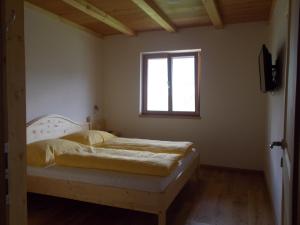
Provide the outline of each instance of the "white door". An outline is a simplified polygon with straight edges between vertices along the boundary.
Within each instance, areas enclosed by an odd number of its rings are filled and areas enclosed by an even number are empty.
[[[297,158],[298,152],[297,145],[295,141],[299,140],[299,131],[300,127],[296,123],[300,118],[299,111],[296,115],[296,109],[299,105],[300,99],[299,92],[300,94],[300,86],[296,83],[299,83],[299,60],[298,56],[299,52],[299,0],[291,0],[290,3],[289,28],[289,34],[288,59],[286,91],[285,116],[285,128],[283,145],[282,146],[284,150],[283,159],[283,205],[282,209],[283,215],[283,225],[297,225],[296,213],[292,213],[296,206],[294,202],[296,198],[295,190],[298,188],[294,184],[298,179],[295,172],[298,162]]]

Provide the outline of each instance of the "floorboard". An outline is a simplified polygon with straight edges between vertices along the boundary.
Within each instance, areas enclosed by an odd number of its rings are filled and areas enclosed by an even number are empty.
[[[186,185],[168,210],[167,217],[168,225],[274,225],[273,218],[269,197],[263,175],[259,173],[246,171],[237,171],[214,168],[202,168],[198,180],[192,180]],[[157,219],[155,215],[110,207],[57,198],[33,194],[29,194],[28,199],[28,213],[29,225],[87,225],[157,225]]]

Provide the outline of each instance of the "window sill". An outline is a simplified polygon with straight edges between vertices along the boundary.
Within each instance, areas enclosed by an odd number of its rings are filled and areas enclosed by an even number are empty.
[[[196,120],[202,119],[201,115],[193,114],[170,114],[160,113],[162,114],[156,113],[140,113],[139,116],[141,118],[161,118],[178,119],[198,119]]]

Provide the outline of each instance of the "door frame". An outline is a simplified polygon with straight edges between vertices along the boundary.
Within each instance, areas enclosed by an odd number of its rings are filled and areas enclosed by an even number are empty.
[[[297,58],[297,74],[296,87],[295,108],[295,112],[294,145],[294,152],[293,173],[292,194],[292,224],[300,224],[300,187],[299,183],[300,179],[300,40],[299,42],[300,34],[300,25],[298,28],[298,37]],[[298,10],[298,16],[300,13],[300,7]],[[299,17],[299,21],[298,25],[300,22],[300,15]]]
[[[8,199],[7,212],[8,210],[6,221],[8,225],[27,225],[27,193],[26,170],[26,110],[25,67],[25,55],[24,32],[24,0],[2,0],[0,4],[3,4],[3,21],[5,24],[4,28],[5,48],[4,56],[5,60],[1,63],[4,67],[4,86],[6,87],[5,94],[5,127],[7,139],[7,146],[4,146],[7,150],[8,184]]]
[[[7,210],[6,201],[7,185],[7,181],[5,178],[6,161],[5,157],[5,150],[6,134],[6,129],[4,124],[5,120],[5,97],[6,99],[5,94],[6,90],[5,89],[4,70],[4,66],[3,64],[4,60],[5,44],[4,31],[3,27],[5,27],[4,12],[4,3],[5,2],[1,1],[0,6],[0,27],[2,28],[0,31],[0,63],[1,61],[0,70],[0,125],[0,209],[1,215],[0,220],[0,224],[7,224]]]

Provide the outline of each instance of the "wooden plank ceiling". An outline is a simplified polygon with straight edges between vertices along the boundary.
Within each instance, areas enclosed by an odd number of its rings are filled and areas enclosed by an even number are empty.
[[[141,32],[155,30],[165,30],[169,32],[175,32],[183,28],[198,26],[208,26],[212,25],[216,28],[222,28],[228,24],[250,22],[269,20],[272,0],[26,0],[27,2],[46,10],[59,16],[66,20],[73,22],[102,36],[118,34],[135,35]]]

